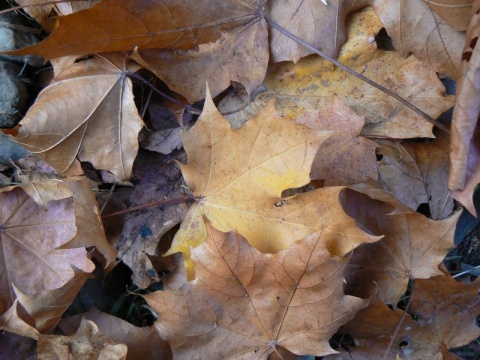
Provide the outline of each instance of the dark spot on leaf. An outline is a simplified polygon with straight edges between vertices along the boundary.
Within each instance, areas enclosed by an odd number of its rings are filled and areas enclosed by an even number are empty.
[[[140,229],[140,235],[144,238],[145,238],[152,235],[152,231],[151,230],[148,226],[144,225],[142,225],[142,227]]]
[[[471,48],[474,49],[478,40],[478,36],[476,37],[475,37],[471,40],[470,45]]]

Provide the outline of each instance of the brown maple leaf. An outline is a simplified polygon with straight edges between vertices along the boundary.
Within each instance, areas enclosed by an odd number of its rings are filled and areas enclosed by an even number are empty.
[[[441,221],[434,221],[408,208],[386,191],[368,184],[351,186],[356,192],[344,191],[342,199],[346,212],[374,234],[384,236],[381,240],[375,243],[361,246],[354,250],[347,269],[346,279],[348,283],[346,292],[358,296],[367,296],[378,287],[378,297],[387,304],[395,304],[400,300],[400,296],[406,291],[408,282],[411,278],[423,279],[443,274],[438,268],[450,248],[454,247],[453,240],[456,223],[461,212],[457,213],[449,218]]]
[[[340,325],[352,318],[357,311],[366,305],[368,300],[343,295],[343,270],[347,260],[330,255],[325,246],[324,233],[315,233],[293,244],[290,248],[273,255],[260,253],[252,247],[239,235],[233,232],[225,234],[215,230],[208,222],[206,226],[207,240],[192,251],[192,259],[196,266],[197,278],[175,291],[160,291],[144,296],[148,302],[160,316],[155,325],[162,337],[171,343],[174,356],[181,358],[198,357],[206,359],[242,358],[265,359],[279,346],[297,354],[322,356],[333,352],[327,341]]]
[[[116,53],[103,56],[96,56],[90,60],[74,64],[57,76],[52,83],[40,93],[35,104],[31,107],[22,121],[18,136],[13,139],[26,147],[29,151],[40,155],[59,172],[66,172],[74,165],[77,155],[80,160],[92,163],[96,168],[110,171],[122,181],[128,180],[131,174],[131,170],[138,148],[137,136],[143,124],[134,103],[131,82],[126,75],[127,71],[138,70],[137,66],[128,64],[124,54]]]

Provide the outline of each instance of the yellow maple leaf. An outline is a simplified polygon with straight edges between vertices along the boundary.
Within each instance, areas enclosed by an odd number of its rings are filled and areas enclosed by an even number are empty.
[[[205,240],[206,232],[203,216],[207,217],[216,229],[225,232],[236,230],[260,251],[274,253],[289,247],[292,243],[320,229],[324,231],[328,249],[333,254],[342,256],[362,242],[377,241],[378,237],[367,235],[356,226],[355,221],[345,214],[338,200],[343,187],[323,188],[282,200],[282,191],[303,186],[310,181],[309,172],[318,147],[331,135],[332,131],[316,130],[285,120],[276,112],[274,103],[270,102],[262,111],[244,126],[236,130],[231,130],[230,125],[217,110],[208,94],[203,112],[195,126],[181,135],[188,158],[188,165],[179,164],[188,186],[197,200],[191,208],[175,237],[172,246],[166,255],[182,251],[186,262],[188,278],[193,278],[193,265],[190,261],[190,247],[196,247]]]

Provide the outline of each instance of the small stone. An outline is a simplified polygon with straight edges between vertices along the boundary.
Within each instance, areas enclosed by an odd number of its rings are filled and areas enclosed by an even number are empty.
[[[26,85],[19,79],[19,74],[21,70],[21,66],[16,64],[0,61],[0,79],[3,79],[0,83],[0,128],[12,128],[18,124],[25,112],[28,98],[28,93]]]

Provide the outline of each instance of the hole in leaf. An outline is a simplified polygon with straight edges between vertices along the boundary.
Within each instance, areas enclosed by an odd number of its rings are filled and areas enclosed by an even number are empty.
[[[403,340],[398,344],[400,348],[409,346],[409,339],[405,339],[407,340]]]
[[[355,347],[356,345],[352,337],[348,334],[335,333],[329,341],[329,345],[335,350],[339,349],[340,348],[344,349],[346,351],[350,352],[350,347]]]
[[[392,51],[396,50],[394,49],[391,37],[386,32],[385,28],[382,28],[375,37],[375,40],[377,44],[377,48],[381,50],[388,51]]]
[[[429,218],[431,217],[431,213],[429,204],[427,203],[421,203],[417,208],[416,212],[424,215]]]
[[[476,326],[479,327],[480,327],[480,315],[477,315],[476,320]]]
[[[323,180],[313,180],[309,183],[299,188],[293,188],[287,189],[282,192],[281,197],[283,199],[303,193],[309,192],[323,187]]]
[[[377,161],[381,161],[383,159],[383,155],[381,154],[376,154],[376,157]]]

